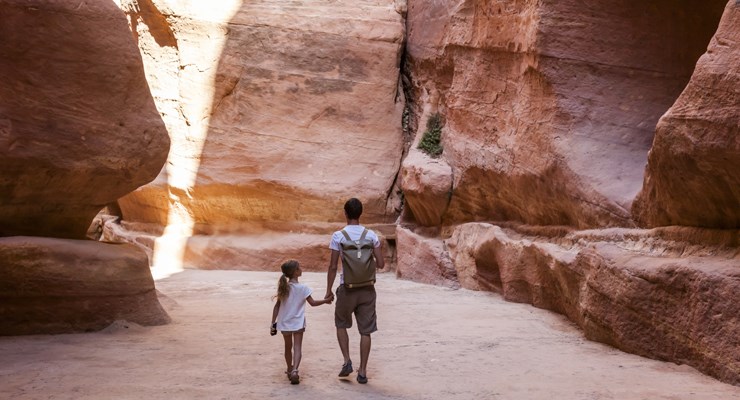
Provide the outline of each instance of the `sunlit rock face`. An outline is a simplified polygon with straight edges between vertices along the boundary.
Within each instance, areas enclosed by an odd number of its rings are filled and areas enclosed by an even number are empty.
[[[107,244],[94,241],[17,236],[0,239],[0,331],[0,335],[79,332],[99,330],[118,320],[125,320],[143,325],[161,325],[171,320],[158,301],[146,254],[135,246],[127,244]]]
[[[740,229],[740,28],[740,3],[729,1],[718,30],[709,45],[707,52],[700,58],[690,82],[676,102],[660,121],[649,157],[645,175],[644,187],[633,208],[636,218],[646,226],[680,225]]]
[[[34,0],[21,2],[0,0],[0,116],[0,236],[26,235],[71,238],[83,238],[95,214],[107,204],[155,178],[164,164],[168,152],[169,138],[150,94],[139,53],[131,35],[124,13],[111,1],[78,2]]]
[[[443,132],[444,157],[454,172],[452,195],[442,220],[447,224],[478,220],[517,221],[535,225],[565,225],[577,227],[632,226],[631,204],[642,187],[644,168],[658,119],[668,110],[688,82],[696,62],[715,31],[726,2],[607,0],[586,3],[579,1],[450,1],[408,0],[407,58],[411,87],[412,110],[419,116],[428,105],[442,113],[446,122]]]
[[[366,204],[363,219],[367,222],[394,221],[397,211],[387,202],[401,161],[402,137],[400,124],[403,100],[398,84],[401,49],[404,35],[403,18],[394,1],[335,1],[321,0],[290,2],[284,0],[196,2],[122,0],[121,7],[128,16],[146,64],[147,74],[157,105],[166,122],[173,144],[167,167],[156,181],[119,201],[125,220],[175,225],[198,232],[241,231],[253,229],[261,221],[343,222],[342,205],[349,197],[358,197]]]

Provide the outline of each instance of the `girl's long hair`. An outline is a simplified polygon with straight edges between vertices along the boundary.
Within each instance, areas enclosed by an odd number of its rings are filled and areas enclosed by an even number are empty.
[[[280,277],[278,281],[277,292],[276,296],[278,300],[284,300],[288,297],[290,290],[288,280],[292,277],[299,265],[298,261],[294,260],[285,261],[281,266],[282,275]]]

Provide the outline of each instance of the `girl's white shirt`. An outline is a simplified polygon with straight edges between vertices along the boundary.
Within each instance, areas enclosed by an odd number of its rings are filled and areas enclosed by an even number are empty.
[[[289,282],[290,291],[286,299],[281,300],[277,318],[277,329],[280,331],[297,331],[306,327],[305,308],[306,300],[312,293],[312,289],[304,284],[297,282]]]

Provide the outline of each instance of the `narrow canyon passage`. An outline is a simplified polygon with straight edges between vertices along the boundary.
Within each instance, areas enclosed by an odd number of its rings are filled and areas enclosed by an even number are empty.
[[[342,360],[334,337],[333,305],[307,308],[308,328],[305,336],[300,386],[290,385],[283,372],[282,339],[268,335],[273,292],[279,274],[267,272],[215,271],[188,270],[156,282],[163,302],[174,322],[168,325],[146,328],[124,322],[116,323],[99,333],[0,337],[0,399],[262,399],[266,398],[343,399],[355,393],[366,399],[722,399],[740,398],[740,389],[701,374],[692,368],[638,357],[586,339],[564,317],[526,305],[505,302],[497,294],[443,288],[399,280],[389,273],[381,274],[377,287],[379,330],[373,337],[373,348],[368,369],[369,385],[358,385],[351,374],[349,381],[336,378]],[[325,288],[325,274],[307,272],[300,280],[312,287],[319,298]],[[358,335],[353,328],[350,335],[352,359],[359,364]]]

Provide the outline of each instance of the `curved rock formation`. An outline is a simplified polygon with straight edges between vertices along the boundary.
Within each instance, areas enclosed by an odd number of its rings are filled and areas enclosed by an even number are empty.
[[[740,3],[729,1],[719,28],[711,42],[708,51],[700,58],[690,82],[680,97],[659,123],[645,173],[643,190],[633,206],[636,219],[646,226],[682,225],[726,229],[740,229],[740,138],[740,28]]]
[[[163,166],[168,151],[169,137],[150,94],[138,50],[132,38],[125,15],[110,1],[80,3],[60,1],[33,0],[24,2],[0,1],[3,12],[0,19],[0,103],[0,236],[27,235],[72,238],[83,238],[93,218],[102,207],[155,178]]]

